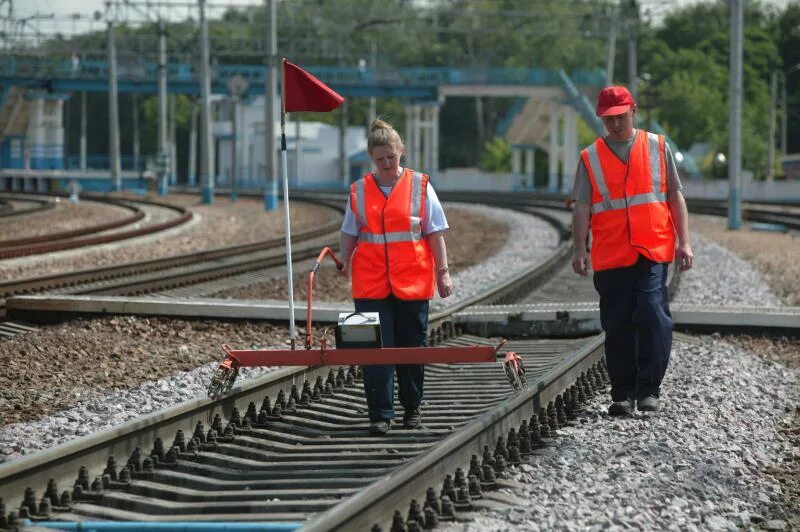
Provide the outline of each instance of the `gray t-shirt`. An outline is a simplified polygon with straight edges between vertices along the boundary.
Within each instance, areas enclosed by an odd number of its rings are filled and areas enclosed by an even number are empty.
[[[577,168],[572,196],[574,201],[586,204],[591,204],[592,191],[588,172],[581,157]],[[667,191],[668,195],[677,190],[682,190],[682,185],[677,170],[676,165],[669,144],[665,144],[667,182]],[[607,144],[616,155],[624,162],[628,161],[630,150],[636,135],[636,129],[633,136],[629,140],[623,141],[615,141],[610,139],[606,136],[604,137]]]

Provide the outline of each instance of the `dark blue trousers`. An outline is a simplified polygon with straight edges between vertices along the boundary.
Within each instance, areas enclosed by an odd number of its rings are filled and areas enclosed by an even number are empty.
[[[399,401],[406,411],[420,406],[423,396],[424,365],[411,364],[407,365],[371,365],[363,366],[364,386],[371,422],[394,418],[394,376],[396,371],[398,381]],[[379,312],[383,347],[414,347],[427,346],[427,329],[429,304],[429,300],[401,300],[393,296],[383,299],[354,299],[356,312]]]
[[[612,386],[612,401],[620,401],[628,398],[640,399],[650,395],[659,396],[660,386],[667,368],[671,350],[673,322],[669,308],[666,284],[668,264],[653,262],[641,255],[633,266],[594,272],[594,284],[600,296],[600,309],[601,323],[606,335],[605,352],[608,371]]]

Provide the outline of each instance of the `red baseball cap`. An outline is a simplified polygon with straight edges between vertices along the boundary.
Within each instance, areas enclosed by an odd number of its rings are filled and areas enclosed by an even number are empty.
[[[601,90],[598,97],[598,101],[596,109],[596,115],[601,117],[619,115],[624,113],[632,106],[636,103],[628,89],[622,86],[610,86]]]

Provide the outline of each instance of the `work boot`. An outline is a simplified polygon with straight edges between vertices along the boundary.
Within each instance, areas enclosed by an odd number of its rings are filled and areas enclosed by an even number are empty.
[[[608,409],[608,414],[612,416],[616,416],[631,415],[633,411],[634,407],[634,402],[632,398],[628,398],[621,401],[616,401],[611,404]]]
[[[372,435],[382,435],[386,434],[390,430],[391,424],[390,420],[380,420],[371,422],[369,429],[369,433]]]
[[[403,420],[403,424],[404,428],[410,429],[417,428],[421,423],[421,414],[418,406],[414,408],[408,409],[404,412]]]
[[[639,411],[656,412],[660,410],[660,402],[658,397],[651,395],[647,396],[647,397],[639,399],[637,406]]]

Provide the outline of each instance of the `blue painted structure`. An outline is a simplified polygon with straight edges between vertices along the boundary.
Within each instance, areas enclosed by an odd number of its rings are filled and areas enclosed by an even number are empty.
[[[24,153],[26,138],[21,135],[10,135],[3,138],[0,142],[0,168],[17,169],[22,169],[24,166]]]
[[[437,87],[444,85],[505,85],[528,86],[562,86],[562,70],[539,68],[470,68],[464,69],[444,67],[402,67],[389,70],[363,69],[356,67],[312,67],[305,69],[346,97],[408,97],[421,100],[438,98]],[[82,61],[76,65],[69,59],[58,59],[38,57],[2,57],[0,61],[0,84],[67,92],[80,91],[107,92],[108,64],[104,61]],[[216,94],[228,94],[227,81],[235,75],[240,75],[249,82],[248,90],[255,94],[263,94],[266,68],[262,65],[216,65],[211,67],[212,77],[212,92]],[[157,63],[142,62],[131,64],[119,64],[118,69],[118,92],[157,93]],[[171,63],[167,65],[168,79],[168,92],[199,95],[198,73],[193,65],[182,63]],[[568,75],[576,85],[604,86],[605,74],[600,70],[577,70]]]
[[[76,178],[65,178],[57,180],[57,186],[59,190],[68,190],[69,182],[75,180],[80,186],[80,190],[84,192],[108,192],[112,191],[111,175],[109,174],[107,178],[80,178],[80,172],[76,172]],[[143,177],[139,178],[130,178],[124,177],[121,179],[122,185],[122,190],[129,191],[136,193],[147,194],[149,186],[152,181]]]

